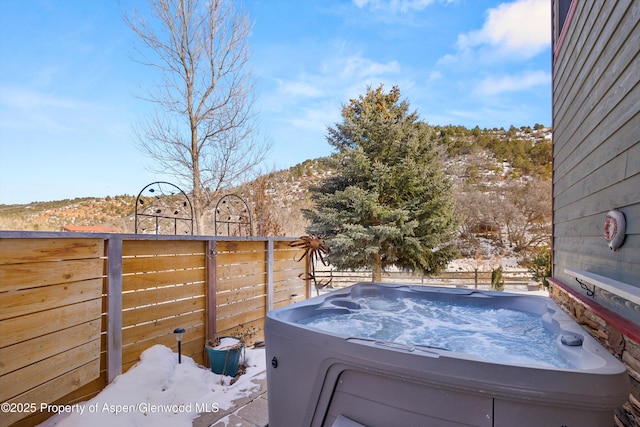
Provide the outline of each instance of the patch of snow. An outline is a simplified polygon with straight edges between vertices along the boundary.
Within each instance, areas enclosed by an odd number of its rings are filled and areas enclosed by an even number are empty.
[[[247,371],[232,385],[221,385],[221,379],[231,379],[214,373],[208,369],[196,364],[192,358],[182,355],[182,364],[178,364],[178,355],[166,346],[154,345],[143,352],[140,357],[140,362],[116,379],[91,400],[70,406],[67,413],[61,410],[54,416],[42,423],[40,427],[77,427],[86,426],[97,427],[124,426],[155,427],[191,427],[193,419],[203,412],[214,412],[231,408],[235,400],[248,396],[260,386],[252,381],[266,377],[265,352],[263,348],[257,349],[249,348],[245,350]]]
[[[214,349],[219,350],[233,349],[239,346],[241,342],[239,339],[231,337],[222,337],[218,345],[214,347]]]

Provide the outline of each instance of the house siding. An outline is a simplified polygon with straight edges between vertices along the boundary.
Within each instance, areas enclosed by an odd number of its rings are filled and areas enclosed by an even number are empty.
[[[574,0],[576,4],[564,38],[555,55],[553,62],[554,191],[553,276],[557,280],[583,294],[580,284],[564,269],[588,271],[640,288],[640,11],[640,1],[629,0],[596,2]],[[607,211],[617,208],[624,213],[627,221],[627,233],[623,246],[617,251],[610,251],[602,233]],[[600,304],[640,325],[640,307],[605,291],[597,290],[595,298]]]
[[[599,1],[573,0],[569,9],[560,14],[558,8],[567,8],[567,1],[552,0],[554,17],[568,15],[561,34],[558,23],[554,21],[553,42],[553,161],[553,267],[551,297],[606,348],[623,362],[628,369],[630,381],[629,401],[615,411],[614,426],[640,426],[640,305],[597,287],[591,296],[567,270],[583,270],[640,288],[640,0]],[[610,250],[602,232],[607,212],[616,208],[625,214],[627,225],[624,244],[616,251]]]

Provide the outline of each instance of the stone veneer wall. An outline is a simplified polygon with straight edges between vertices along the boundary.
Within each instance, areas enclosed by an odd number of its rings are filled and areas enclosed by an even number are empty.
[[[594,304],[581,295],[574,294],[571,290],[551,278],[550,296],[556,303],[569,314],[607,349],[625,364],[629,373],[631,390],[628,401],[615,411],[615,426],[622,427],[635,427],[640,426],[640,345],[638,337],[640,333],[640,328],[631,322],[616,317],[616,315],[606,309],[600,310],[593,310]]]

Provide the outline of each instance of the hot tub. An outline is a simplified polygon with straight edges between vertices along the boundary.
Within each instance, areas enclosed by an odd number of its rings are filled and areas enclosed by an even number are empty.
[[[269,312],[265,322],[269,418],[269,425],[275,427],[327,426],[431,426],[500,426],[599,427],[613,425],[613,410],[627,400],[629,384],[626,368],[548,298],[498,292],[374,283],[360,283],[350,287]],[[444,319],[453,320],[449,328],[442,324]],[[483,336],[484,329],[497,336]],[[542,350],[534,348],[542,342]]]

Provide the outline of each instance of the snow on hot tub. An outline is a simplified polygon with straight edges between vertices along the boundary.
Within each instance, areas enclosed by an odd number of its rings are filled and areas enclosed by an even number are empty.
[[[612,426],[614,409],[626,401],[628,393],[628,377],[624,367],[548,298],[495,292],[375,283],[361,283],[348,288],[269,312],[265,322],[267,352],[270,425],[278,427],[361,425],[372,427],[408,425],[425,426]]]

